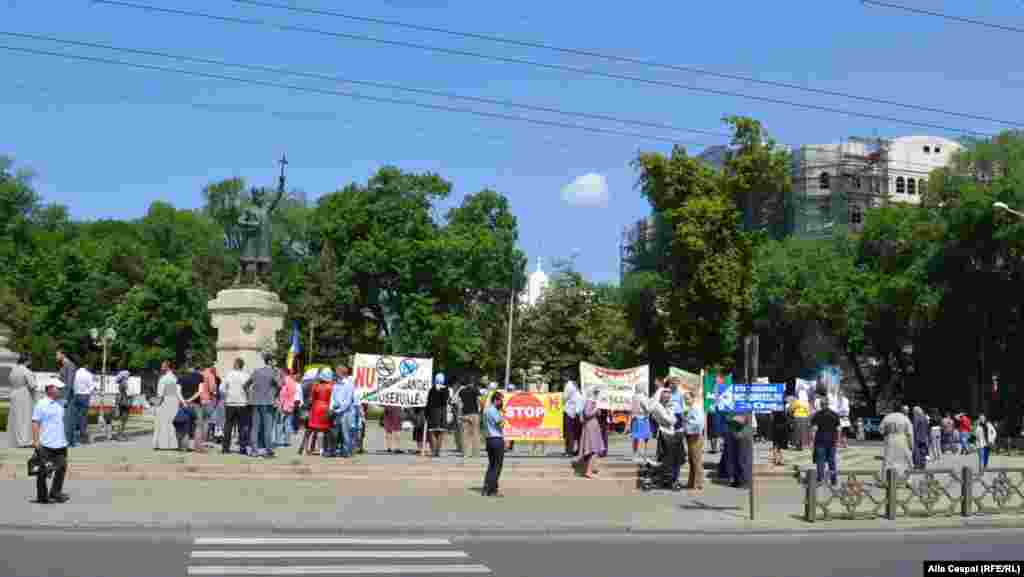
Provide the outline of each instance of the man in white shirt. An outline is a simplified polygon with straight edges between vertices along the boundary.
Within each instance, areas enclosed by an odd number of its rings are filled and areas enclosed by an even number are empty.
[[[72,448],[80,443],[85,444],[89,443],[88,430],[88,414],[91,398],[96,388],[95,380],[93,374],[84,367],[79,367],[75,373],[74,380],[74,405],[72,438],[67,440]]]
[[[661,465],[664,476],[662,480],[662,485],[675,491],[679,491],[683,488],[679,481],[679,473],[683,459],[683,448],[685,428],[674,411],[672,405],[672,393],[670,389],[661,389],[656,402],[652,402],[649,407],[652,419],[659,423],[659,452]]]
[[[36,476],[37,498],[36,502],[41,504],[62,503],[68,501],[68,496],[62,492],[66,469],[68,447],[64,422],[65,409],[57,400],[58,392],[65,387],[59,379],[51,379],[45,386],[46,396],[38,401],[32,411],[33,445],[40,459],[46,463],[52,463],[54,479],[48,492],[46,480],[48,476],[45,471],[41,471]]]
[[[574,381],[569,380],[566,384],[562,393],[563,415],[563,433],[565,441],[565,448],[566,456],[575,457],[577,452],[577,440],[578,417],[576,401],[579,396],[579,392]]]
[[[243,359],[237,358],[234,364],[234,369],[228,373],[222,382],[222,396],[225,406],[225,421],[222,448],[224,454],[230,453],[232,434],[236,426],[239,432],[239,448],[240,454],[245,454],[250,435],[251,416],[248,403],[249,394],[248,394],[251,378],[249,374],[243,371],[245,363]]]

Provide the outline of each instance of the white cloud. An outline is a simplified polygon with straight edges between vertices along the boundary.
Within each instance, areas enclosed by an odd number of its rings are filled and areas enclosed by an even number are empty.
[[[588,173],[577,178],[572,182],[563,187],[561,191],[562,199],[570,205],[584,207],[599,207],[603,208],[608,206],[609,198],[607,179],[602,175],[594,173]]]

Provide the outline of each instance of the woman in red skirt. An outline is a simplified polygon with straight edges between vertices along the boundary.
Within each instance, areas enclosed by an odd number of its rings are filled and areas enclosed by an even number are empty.
[[[315,434],[320,433],[327,433],[331,430],[332,424],[329,409],[330,402],[333,391],[334,377],[333,371],[328,368],[322,368],[319,374],[319,381],[312,386],[310,397],[310,415],[302,446],[299,450],[301,454],[313,436],[313,445],[309,446],[309,453],[314,452],[315,442]]]

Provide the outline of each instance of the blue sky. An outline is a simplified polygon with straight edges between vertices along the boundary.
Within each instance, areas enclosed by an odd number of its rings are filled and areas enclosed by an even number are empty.
[[[635,187],[636,175],[629,165],[638,150],[669,151],[669,144],[407,107],[0,51],[1,152],[38,171],[37,187],[47,200],[69,205],[74,218],[133,218],[143,215],[150,203],[162,199],[184,208],[199,207],[205,183],[238,175],[255,184],[273,184],[276,158],[288,154],[290,182],[313,198],[369,176],[381,165],[393,164],[410,171],[436,171],[454,183],[453,205],[465,195],[489,186],[507,195],[520,222],[521,244],[531,260],[567,257],[578,249],[577,268],[596,281],[617,280],[617,244],[622,227],[651,212]],[[860,5],[857,1],[621,3],[535,2],[502,3],[428,0],[351,1],[301,0],[293,4],[595,50],[1014,120],[1024,120],[1019,108],[1024,78],[1013,49],[1024,36]],[[98,5],[85,0],[4,0],[0,5],[0,30],[48,35],[244,63],[273,66],[700,128],[720,131],[723,114],[742,114],[760,118],[779,140],[790,144],[832,142],[850,135],[887,136],[942,132],[783,106],[394,47]],[[226,0],[159,2],[153,4],[532,59],[938,123],[989,132],[1001,126],[763,86],[591,60],[585,58],[343,20],[241,6]],[[284,78],[0,36],[0,44],[117,58],[339,90],[464,106],[458,102],[301,79]],[[1004,1],[942,2],[906,0],[907,4],[1024,27],[1024,4]],[[611,124],[473,104],[472,108],[601,126]],[[578,188],[590,202],[567,203],[563,189],[581,177]],[[681,135],[681,142],[719,143],[713,136]],[[660,135],[667,131],[619,125],[623,130]],[[593,202],[603,183],[607,184],[607,202]]]

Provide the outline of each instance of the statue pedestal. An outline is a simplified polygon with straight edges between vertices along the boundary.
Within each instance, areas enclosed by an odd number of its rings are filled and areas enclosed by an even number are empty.
[[[0,400],[5,400],[9,398],[11,390],[10,384],[8,380],[8,375],[17,362],[18,355],[7,348],[7,343],[10,341],[11,331],[6,325],[0,323]]]
[[[216,367],[222,378],[233,369],[235,358],[244,359],[246,372],[251,372],[263,366],[262,353],[266,350],[275,350],[277,333],[283,328],[287,307],[276,294],[257,288],[232,288],[219,292],[216,299],[207,304],[212,317],[212,325],[219,332],[216,344],[217,356]]]

